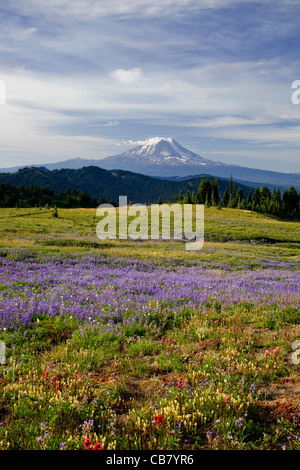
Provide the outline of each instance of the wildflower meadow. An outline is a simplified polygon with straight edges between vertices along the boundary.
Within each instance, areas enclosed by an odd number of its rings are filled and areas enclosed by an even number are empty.
[[[180,241],[98,241],[95,234],[96,221],[92,210],[60,210],[54,219],[49,211],[36,209],[2,210],[0,223],[0,341],[5,347],[5,356],[0,365],[0,450],[158,450],[300,450],[300,352],[298,358],[300,313],[299,234],[300,224],[238,210],[206,208],[206,240],[201,251],[187,253]],[[266,240],[268,234],[274,241]]]

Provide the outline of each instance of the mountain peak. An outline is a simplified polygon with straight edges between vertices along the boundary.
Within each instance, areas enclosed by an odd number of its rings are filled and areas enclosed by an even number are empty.
[[[157,152],[157,149],[162,145],[169,146],[171,150],[171,148],[176,146],[176,144],[174,140],[170,138],[158,137],[154,137],[148,139],[138,147],[132,150],[135,154],[140,155],[144,154],[145,155],[151,154]]]
[[[168,137],[152,137],[140,143],[141,145],[121,154],[105,158],[101,162],[102,168],[109,169],[124,169],[136,172],[162,176],[167,171],[168,175],[176,173],[176,169],[180,169],[180,173],[184,168],[186,173],[190,174],[191,169],[197,167],[202,170],[204,166],[207,166],[209,161],[183,147],[173,139]]]
[[[173,142],[173,139],[169,138],[161,137],[153,137],[148,139],[144,142],[143,146],[150,146],[157,145],[159,142],[164,141],[171,143]]]

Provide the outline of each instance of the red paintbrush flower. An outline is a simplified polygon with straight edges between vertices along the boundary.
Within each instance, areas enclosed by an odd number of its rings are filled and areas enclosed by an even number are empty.
[[[86,437],[86,438],[83,442],[84,447],[86,450],[90,450],[90,448],[92,444],[92,440],[88,437]]]
[[[161,414],[158,414],[156,418],[156,423],[160,425],[164,424],[163,423],[163,419]]]
[[[92,451],[93,450],[102,450],[103,445],[102,442],[97,441],[93,447]]]

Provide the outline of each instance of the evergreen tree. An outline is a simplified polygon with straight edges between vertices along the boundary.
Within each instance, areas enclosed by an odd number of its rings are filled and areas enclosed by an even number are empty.
[[[271,197],[271,193],[269,189],[265,184],[261,189],[260,194],[260,210],[265,213],[269,212],[270,206]]]
[[[235,200],[235,207],[239,208],[240,209],[245,208],[245,199],[244,195],[243,190],[239,187],[236,193]]]
[[[289,190],[289,201],[291,208],[291,212],[292,214],[296,214],[299,210],[299,199],[300,201],[299,195],[294,187],[295,186],[291,186]]]
[[[218,186],[217,178],[214,178],[212,185],[212,189],[211,204],[214,206],[218,206],[220,202],[220,200]]]
[[[251,192],[252,193],[251,189],[250,189],[247,199],[246,204],[246,208],[249,210],[253,209],[252,208],[252,196]]]
[[[192,200],[191,191],[188,189],[184,197],[183,202],[185,204],[192,204]]]
[[[235,185],[233,181],[232,174],[230,178],[229,189],[229,207],[234,207],[235,197]]]
[[[230,198],[229,194],[229,190],[230,189],[226,188],[223,195],[222,204],[223,207],[228,207]]]
[[[204,204],[206,203],[206,199],[208,196],[209,201],[211,200],[212,186],[212,185],[209,179],[207,178],[203,179],[202,179],[198,187],[197,193],[196,196],[196,203],[199,204]]]
[[[177,198],[177,202],[179,203],[183,203],[183,199],[184,197],[182,192],[181,189]]]
[[[252,206],[252,210],[256,211],[260,211],[260,191],[259,187],[256,187],[253,195]]]
[[[279,187],[278,189],[274,188],[273,193],[271,197],[270,206],[270,212],[276,215],[280,215],[281,213],[282,208],[281,193]]]
[[[293,186],[291,186],[289,190],[285,190],[282,197],[284,213],[285,216],[294,216],[299,210],[299,196]]]

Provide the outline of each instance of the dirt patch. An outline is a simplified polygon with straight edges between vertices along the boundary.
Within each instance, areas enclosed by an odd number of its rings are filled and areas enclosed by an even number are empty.
[[[284,419],[289,421],[295,424],[300,424],[300,406],[289,402],[277,401],[274,403],[261,403],[261,417],[264,422],[273,422]]]
[[[267,422],[274,422],[281,419],[286,419],[296,424],[300,423],[300,378],[296,379],[287,377],[283,377],[280,381],[265,387],[260,391],[266,394],[267,398],[266,400],[260,402],[262,409],[262,417]]]
[[[198,348],[194,352],[194,354],[196,354],[201,351],[208,349],[217,349],[219,346],[221,342],[219,339],[207,339],[201,341]]]
[[[265,400],[265,403],[269,404],[275,401],[288,402],[300,403],[300,378],[297,379],[286,377],[280,380],[280,381],[267,386],[264,386],[261,390],[262,393],[265,393],[265,396],[269,398]]]
[[[91,377],[93,381],[97,383],[101,383],[112,382],[112,381],[114,378],[111,374],[102,372],[102,375],[95,374]]]

